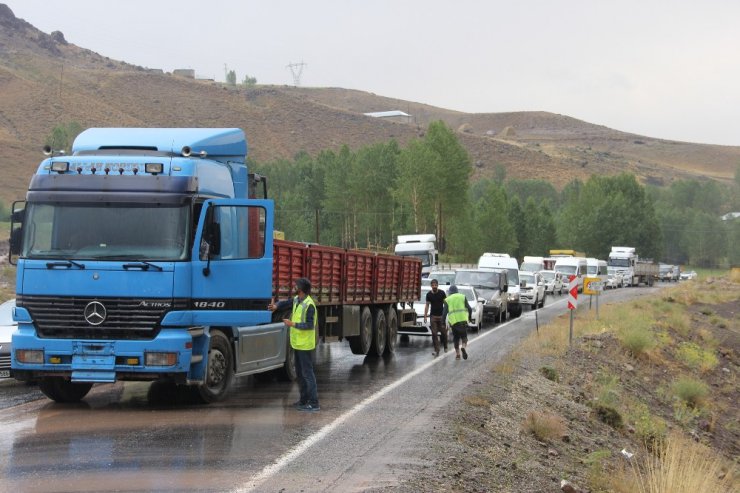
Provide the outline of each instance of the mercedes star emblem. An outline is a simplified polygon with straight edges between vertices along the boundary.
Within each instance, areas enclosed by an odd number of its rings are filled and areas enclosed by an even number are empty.
[[[94,301],[87,304],[84,310],[84,317],[87,322],[91,325],[95,325],[96,326],[101,324],[106,320],[107,312],[105,306],[101,303],[97,301]]]

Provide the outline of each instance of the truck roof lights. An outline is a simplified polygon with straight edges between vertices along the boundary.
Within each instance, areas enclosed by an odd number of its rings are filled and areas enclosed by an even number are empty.
[[[52,162],[50,167],[51,171],[60,173],[64,173],[68,171],[69,169],[69,162]]]

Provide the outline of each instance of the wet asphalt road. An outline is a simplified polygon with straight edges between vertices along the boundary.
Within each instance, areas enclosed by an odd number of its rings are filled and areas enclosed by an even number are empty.
[[[47,400],[35,387],[7,381],[0,384],[0,491],[26,492],[145,491],[179,492],[254,491],[356,491],[392,484],[397,471],[413,461],[414,437],[444,424],[431,422],[433,412],[454,399],[535,326],[535,313],[527,311],[518,319],[470,335],[470,360],[455,361],[453,351],[434,359],[430,338],[414,337],[399,343],[396,354],[386,359],[354,356],[345,342],[322,344],[317,351],[316,371],[322,411],[315,414],[301,413],[291,408],[298,395],[297,384],[277,382],[262,383],[251,377],[239,378],[226,401],[209,405],[193,405],[173,394],[170,388],[155,384],[135,382],[97,385],[81,404],[61,405]],[[553,296],[536,315],[540,324],[566,311],[565,296]],[[647,287],[608,291],[602,298],[602,303],[654,291]]]

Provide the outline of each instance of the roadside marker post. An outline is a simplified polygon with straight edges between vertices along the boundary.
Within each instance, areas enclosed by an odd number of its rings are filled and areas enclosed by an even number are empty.
[[[569,294],[567,306],[570,311],[570,317],[569,340],[569,345],[572,346],[573,332],[573,328],[574,312],[577,306],[577,293],[578,283],[577,279],[575,275],[569,275]]]

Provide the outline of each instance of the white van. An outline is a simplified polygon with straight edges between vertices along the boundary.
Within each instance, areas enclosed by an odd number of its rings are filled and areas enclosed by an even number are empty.
[[[521,315],[522,311],[522,307],[520,303],[519,268],[516,258],[511,257],[509,254],[493,253],[485,253],[479,258],[478,265],[478,269],[506,269],[508,273],[507,279],[508,287],[508,296],[507,311],[510,317],[517,317]]]
[[[608,278],[608,270],[607,261],[594,258],[587,258],[587,277],[594,278],[599,278],[601,282],[605,285]]]
[[[582,292],[583,288],[583,281],[587,271],[587,262],[585,257],[559,257],[556,262],[554,270],[561,272],[564,278],[564,283],[568,281],[570,275],[576,275],[578,282],[578,292]]]
[[[520,269],[522,271],[533,272],[537,272],[545,270],[545,266],[544,257],[530,256],[524,256]]]

